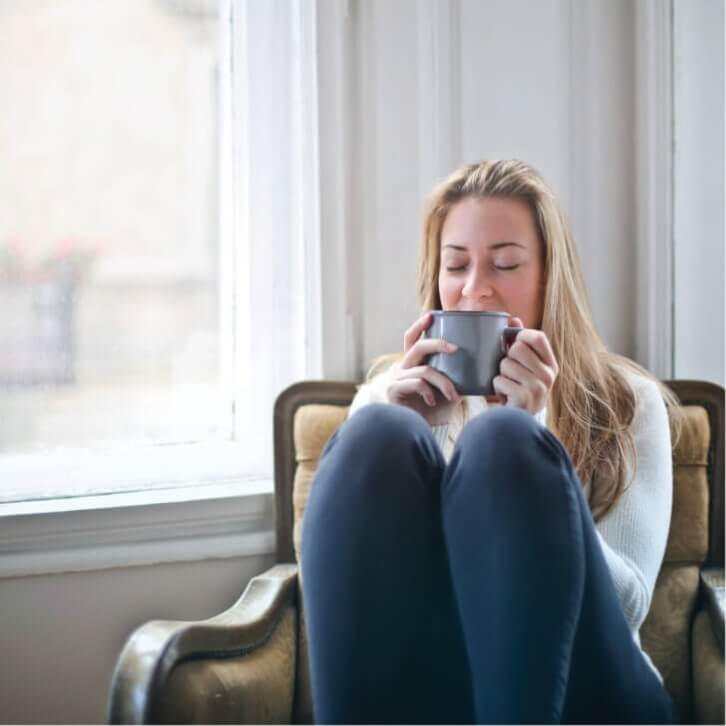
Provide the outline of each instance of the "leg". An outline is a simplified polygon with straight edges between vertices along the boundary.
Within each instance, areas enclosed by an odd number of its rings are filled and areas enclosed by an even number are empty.
[[[614,723],[669,722],[673,719],[670,699],[638,651],[621,610],[579,482],[561,443],[527,413],[503,408],[472,420],[462,434],[443,483],[443,520],[451,570],[471,668],[477,721],[483,723],[557,723],[563,721]]]
[[[445,463],[423,418],[397,406],[369,405],[346,422],[326,448],[313,484],[305,516],[302,551],[303,591],[310,644],[311,677],[316,721],[326,723],[395,723],[470,722],[472,718],[471,689],[461,632],[451,587],[441,525],[440,482]]]

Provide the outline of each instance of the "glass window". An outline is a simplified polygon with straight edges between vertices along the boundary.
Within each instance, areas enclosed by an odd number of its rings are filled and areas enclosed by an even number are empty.
[[[233,348],[223,327],[234,291],[221,281],[224,265],[220,208],[220,84],[224,62],[217,0],[5,0],[0,8],[0,84],[4,99],[0,125],[0,464],[13,467],[33,452],[104,451],[117,447],[228,441],[234,436],[233,399],[225,378]],[[14,481],[0,499],[22,498],[20,483]]]

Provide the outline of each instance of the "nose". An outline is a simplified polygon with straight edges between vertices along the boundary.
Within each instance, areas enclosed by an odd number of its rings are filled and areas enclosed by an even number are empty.
[[[472,266],[471,270],[462,289],[462,296],[472,300],[478,300],[482,298],[487,298],[492,296],[494,292],[488,274],[484,271]]]

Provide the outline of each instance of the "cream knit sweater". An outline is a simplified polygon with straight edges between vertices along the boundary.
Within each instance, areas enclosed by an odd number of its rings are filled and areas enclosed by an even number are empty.
[[[610,512],[595,525],[597,534],[624,613],[636,643],[640,646],[639,629],[648,613],[657,575],[663,560],[670,523],[672,503],[672,459],[669,422],[664,402],[655,383],[630,371],[623,371],[636,395],[637,405],[632,427],[637,457],[634,479]],[[489,407],[483,398],[466,396],[448,424],[431,428],[447,462],[451,458],[456,440],[466,422],[476,415],[484,414]],[[359,388],[350,409],[349,416],[368,403],[387,402],[386,391],[391,373],[383,373]],[[546,413],[546,409],[534,417],[545,426]],[[648,656],[643,654],[657,673]]]

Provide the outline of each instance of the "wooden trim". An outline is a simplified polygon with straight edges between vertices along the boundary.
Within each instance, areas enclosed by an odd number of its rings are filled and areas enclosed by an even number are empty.
[[[350,0],[343,2],[317,3],[318,104],[320,254],[325,263],[321,268],[321,333],[322,369],[319,376],[329,379],[341,379],[355,375],[359,334],[357,322],[360,318],[354,257],[359,253],[352,244],[355,206],[351,191],[353,187],[354,152],[353,111],[357,89],[355,75],[355,24]],[[319,375],[312,370],[310,376]]]
[[[417,7],[418,29],[418,66],[419,196],[424,199],[432,188],[462,163],[461,88],[461,43],[460,36],[461,10],[459,0],[419,0]]]
[[[275,549],[272,484],[270,480],[247,481],[233,480],[223,484],[180,488],[157,491],[135,492],[24,503],[16,506],[17,513],[0,515],[0,581],[10,578],[195,561],[270,555]]]
[[[709,547],[705,566],[724,568],[724,387],[710,382],[690,380],[667,380],[663,382],[677,395],[683,405],[692,405],[701,406],[707,411],[710,427],[710,443],[708,455],[709,516]]]
[[[273,427],[275,467],[274,471],[276,514],[277,554],[276,562],[281,563],[290,563],[295,562],[293,542],[293,484],[296,466],[293,431],[295,413],[300,406],[310,404],[320,404],[348,406],[354,397],[357,383],[350,381],[305,381],[292,385],[280,393],[275,403]]]
[[[636,37],[635,123],[638,283],[636,333],[636,359],[656,376],[664,378],[673,376],[673,265],[674,247],[672,198],[673,184],[672,20],[670,0],[639,0],[635,5]]]

